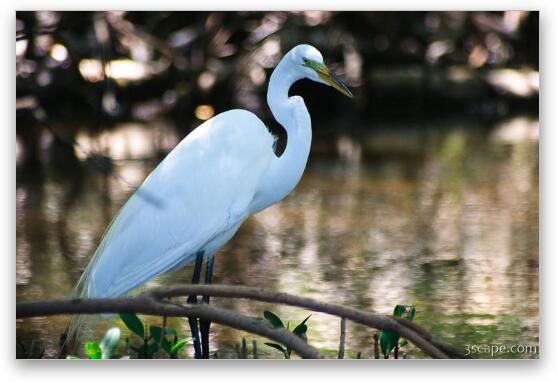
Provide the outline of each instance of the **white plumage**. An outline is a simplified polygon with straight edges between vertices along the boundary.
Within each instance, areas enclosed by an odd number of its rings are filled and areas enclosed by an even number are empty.
[[[212,255],[232,237],[247,217],[283,199],[300,180],[308,158],[311,142],[311,123],[309,114],[301,97],[289,97],[288,90],[295,81],[305,78],[331,85],[351,97],[347,88],[328,71],[319,52],[309,45],[298,45],[283,58],[271,76],[268,93],[268,102],[274,116],[287,130],[288,140],[285,152],[278,158],[273,151],[274,138],[260,119],[250,112],[243,110],[232,110],[218,115],[202,124],[177,145],[149,176],[121,210],[107,231],[79,283],[79,294],[83,297],[113,297],[122,295],[158,275],[194,261],[197,253],[202,252],[206,258]]]
[[[272,148],[273,138],[263,123],[252,113],[242,110],[233,110],[218,115],[202,124],[190,134],[162,161],[125,205],[108,230],[97,251],[89,280],[87,295],[91,297],[111,297],[120,295],[142,284],[154,276],[193,261],[197,252],[203,249],[208,257],[228,241],[251,212],[249,206],[270,163],[275,156]],[[231,119],[235,120],[234,124],[226,123]]]

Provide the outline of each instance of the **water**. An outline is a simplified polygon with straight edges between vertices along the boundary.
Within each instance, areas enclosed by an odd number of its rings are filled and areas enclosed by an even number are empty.
[[[376,123],[373,130],[351,135],[316,136],[305,176],[292,194],[284,201],[249,219],[230,243],[217,255],[214,282],[260,287],[342,304],[381,314],[390,314],[395,304],[414,304],[418,308],[415,320],[438,338],[464,351],[468,344],[538,345],[538,122],[521,116],[486,127],[462,120],[400,125]],[[17,174],[17,301],[67,297],[110,221],[129,195],[157,163],[156,154],[172,147],[179,139],[165,123],[149,125],[125,124],[103,137],[123,179],[107,178],[89,167],[60,171],[47,166],[42,174]],[[34,338],[42,340],[47,358],[56,356],[59,336],[65,329],[67,316],[17,320],[17,334],[24,342]],[[309,321],[308,341],[329,356],[337,354],[340,326],[339,319],[314,312]],[[310,314],[301,309],[245,301],[212,299],[212,303],[252,316],[261,316],[264,309],[269,309],[294,324]],[[355,357],[360,350],[365,358],[371,357],[372,330],[349,322],[347,326],[347,357]],[[254,337],[214,324],[211,340],[220,357],[237,357],[234,348],[244,335],[250,341]],[[189,282],[191,267],[164,276],[149,285]],[[87,340],[99,340],[109,321],[84,332]],[[264,346],[258,337],[260,356],[280,358],[280,353]],[[170,324],[186,335],[189,330],[184,320],[172,319]],[[503,358],[538,358],[537,354],[497,354]],[[78,139],[84,150],[95,144],[82,134]],[[407,349],[414,358],[423,356],[411,346]],[[160,325],[160,317],[150,321]]]

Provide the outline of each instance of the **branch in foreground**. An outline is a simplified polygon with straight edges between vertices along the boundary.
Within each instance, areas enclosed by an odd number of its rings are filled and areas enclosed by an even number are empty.
[[[371,315],[364,311],[336,304],[320,302],[316,300],[278,292],[267,291],[262,289],[241,286],[217,285],[178,285],[171,287],[154,289],[149,293],[158,298],[185,296],[191,294],[208,295],[216,297],[243,298],[272,303],[277,303],[305,308],[309,310],[320,312],[345,318],[363,325],[381,330],[395,332],[415,345],[427,354],[434,358],[467,358],[463,353],[447,345],[432,339],[431,335],[416,324],[407,320],[397,319],[390,316],[383,316]]]
[[[463,354],[449,346],[433,339],[430,334],[414,323],[404,320],[397,320],[390,316],[375,316],[360,310],[349,308],[336,304],[324,303],[311,299],[287,294],[240,286],[214,285],[181,285],[167,288],[158,288],[137,297],[131,298],[87,300],[63,300],[17,304],[17,317],[24,317],[54,314],[90,314],[106,312],[128,313],[132,312],[146,314],[174,316],[188,316],[205,318],[232,327],[258,334],[247,325],[241,327],[237,326],[237,322],[219,320],[211,314],[223,311],[233,315],[237,314],[219,309],[202,305],[170,305],[162,300],[169,297],[187,296],[192,294],[234,298],[243,298],[265,302],[285,304],[346,318],[352,321],[377,329],[395,332],[415,345],[433,358],[466,358]],[[271,338],[290,346],[287,342],[265,334],[261,335]],[[259,321],[240,316],[252,322]],[[146,302],[150,303],[150,308],[146,306]],[[300,352],[294,350],[303,357]]]
[[[149,295],[141,295],[137,297],[108,299],[75,299],[53,300],[17,303],[16,308],[16,318],[20,318],[66,314],[130,313],[136,313],[150,315],[180,317],[196,317],[201,319],[210,320],[216,323],[262,336],[281,343],[289,347],[302,358],[324,358],[319,352],[295,335],[282,328],[273,328],[261,319],[250,318],[230,311],[205,304],[181,305],[156,299]]]

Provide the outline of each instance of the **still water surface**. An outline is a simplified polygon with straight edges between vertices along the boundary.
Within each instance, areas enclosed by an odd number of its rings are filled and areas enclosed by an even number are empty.
[[[376,124],[373,130],[356,135],[316,137],[306,172],[296,190],[284,201],[249,219],[217,257],[213,282],[261,287],[343,304],[380,314],[390,314],[395,304],[414,304],[418,308],[415,320],[439,338],[463,350],[468,344],[538,345],[538,121],[525,118],[516,118],[481,127],[474,123],[446,121],[428,124]],[[168,151],[180,138],[163,122],[149,125],[125,124],[93,141],[84,134],[78,137],[82,149],[104,147],[115,160],[120,179],[104,176],[88,166],[58,170],[46,166],[42,174],[17,172],[17,301],[67,297],[110,221],[132,192],[156,165],[158,153]],[[26,341],[34,337],[43,340],[48,358],[56,356],[59,336],[65,329],[67,316],[17,320],[17,336]],[[309,321],[308,341],[331,357],[337,353],[340,328],[339,319],[314,312]],[[295,324],[310,314],[302,309],[215,298],[212,303],[253,316],[261,316],[264,309],[269,309]],[[349,322],[347,326],[347,357],[371,357],[372,330]],[[250,344],[252,336],[213,324],[211,341],[220,358],[236,357],[235,346],[245,335]],[[190,267],[160,277],[149,285],[190,282]],[[84,332],[88,340],[100,339],[111,321],[106,320]],[[263,340],[258,339],[260,357],[281,357],[277,350],[264,349]],[[184,320],[174,319],[169,323],[186,335],[189,329]],[[537,358],[538,354],[504,354],[496,357]],[[421,358],[421,354],[409,346],[410,355]],[[150,321],[160,325],[160,317]]]

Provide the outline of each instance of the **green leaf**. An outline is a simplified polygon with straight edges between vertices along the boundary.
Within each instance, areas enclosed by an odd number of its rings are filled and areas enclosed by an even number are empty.
[[[293,333],[298,336],[304,339],[306,333],[308,328],[306,324],[305,324],[307,321],[311,316],[310,314],[309,316],[305,318],[302,322],[295,327],[292,332]]]
[[[380,340],[381,351],[385,357],[387,357],[400,339],[399,335],[393,332],[381,331]],[[400,317],[412,321],[414,317],[416,310],[415,306],[411,305],[399,305],[401,304],[395,306],[393,313],[393,317]],[[401,347],[407,344],[407,340],[403,340],[398,347]]]
[[[405,308],[405,306],[403,305],[396,305],[393,312],[393,316],[397,317],[401,317],[403,315]]]
[[[381,331],[380,338],[380,347],[383,354],[386,359],[390,353],[395,346],[400,337],[397,333],[385,331]]]
[[[275,343],[271,343],[265,342],[267,343],[263,343],[268,346],[276,349],[282,352],[285,357],[285,358],[289,358],[288,355],[287,351],[280,345]]]
[[[165,328],[164,331],[165,335],[163,335],[163,328],[156,326],[150,326],[150,334],[154,341],[158,343],[166,352],[172,355],[172,344],[166,337],[166,335],[171,335],[176,338],[176,329],[170,328]],[[188,340],[183,340],[186,341]]]
[[[86,353],[90,360],[91,359],[101,359],[102,357],[102,352],[100,347],[98,343],[93,342],[90,342],[86,343],[85,348]]]
[[[308,328],[307,325],[303,324],[299,324],[292,332],[292,333],[299,337],[301,337],[306,333]]]
[[[301,324],[305,324],[311,316],[311,314],[303,320],[300,324],[301,326]]]
[[[155,341],[155,342],[160,343],[161,341],[164,337],[162,328],[158,326],[150,326],[150,334]]]
[[[165,334],[168,335],[173,336],[171,337],[177,336],[177,332],[176,329],[172,328],[165,328]]]
[[[183,347],[190,342],[190,339],[181,339],[173,345],[170,352],[173,353],[175,353]]]
[[[146,343],[145,342],[142,346],[136,349],[134,347],[134,350],[136,350],[139,359],[144,359],[148,358],[148,344]]]
[[[162,341],[160,344],[163,350],[170,354],[173,352],[171,350],[172,346],[171,342],[164,337],[163,337]]]
[[[399,348],[403,348],[402,347],[407,345],[408,343],[409,342],[405,339],[402,339],[399,343]]]
[[[412,321],[415,314],[416,310],[415,306],[411,305],[396,305],[395,310],[394,308],[393,316],[398,317],[399,317]]]
[[[159,344],[156,342],[154,341],[150,343],[147,349],[147,358],[153,358],[159,348]]]
[[[412,321],[415,315],[416,311],[416,307],[414,306],[406,306],[406,310],[402,317],[410,321]]]
[[[134,333],[142,338],[146,337],[145,336],[145,332],[143,324],[140,320],[135,314],[131,313],[124,313],[119,315],[121,319],[128,328],[129,329]]]
[[[269,321],[270,321],[274,328],[284,328],[284,325],[281,319],[273,313],[267,310],[263,312],[264,317]]]

